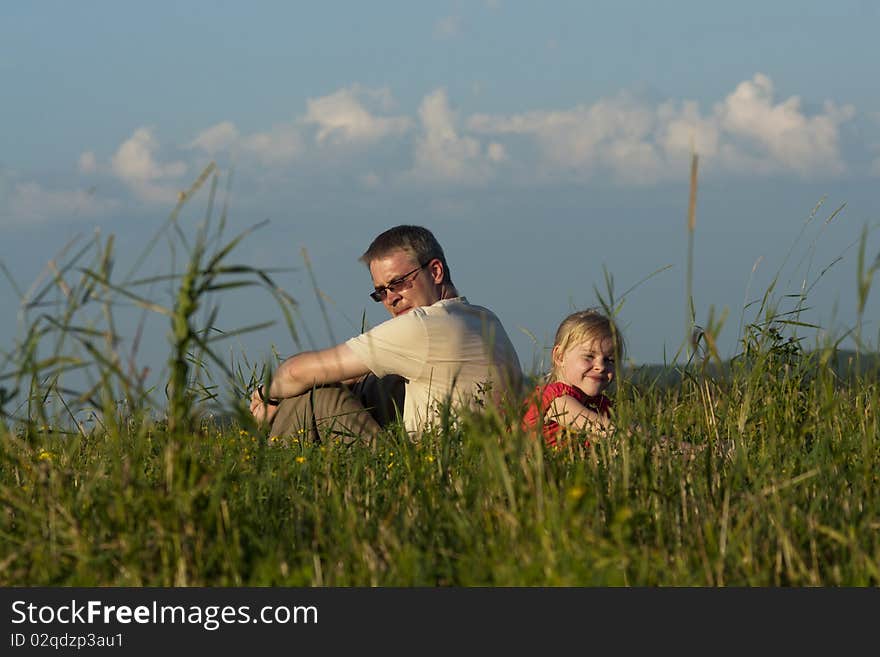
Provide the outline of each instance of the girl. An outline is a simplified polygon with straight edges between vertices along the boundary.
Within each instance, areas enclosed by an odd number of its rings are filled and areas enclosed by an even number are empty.
[[[552,368],[545,384],[539,385],[530,399],[522,423],[524,428],[531,431],[540,426],[547,445],[556,446],[567,432],[585,432],[598,436],[609,435],[614,429],[611,419],[611,400],[603,394],[614,379],[617,357],[623,355],[623,339],[613,321],[593,308],[573,313],[564,319],[557,330],[552,351]],[[587,439],[583,444],[588,447],[590,443]]]

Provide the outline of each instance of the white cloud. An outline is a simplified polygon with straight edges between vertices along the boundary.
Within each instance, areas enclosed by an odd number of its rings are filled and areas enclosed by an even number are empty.
[[[377,141],[388,136],[404,134],[412,125],[410,118],[401,116],[391,117],[374,116],[364,105],[363,101],[372,101],[387,109],[394,104],[388,89],[369,90],[356,85],[349,88],[342,89],[330,95],[307,101],[307,112],[304,119],[305,123],[318,125],[316,139],[319,143],[346,143],[355,142],[368,143]]]
[[[449,105],[445,89],[438,89],[427,96],[420,105],[419,112],[422,130],[416,141],[414,155],[414,168],[404,177],[424,182],[451,182],[469,185],[485,184],[492,175],[492,163],[502,159],[503,147],[499,144],[492,145],[485,154],[481,143],[473,137],[459,135],[456,129],[456,117]]]
[[[29,181],[10,181],[7,192],[2,195],[3,201],[0,205],[0,225],[17,225],[46,223],[54,221],[74,220],[105,215],[119,205],[115,201],[98,198],[94,188],[88,190],[78,189],[73,190],[55,189],[48,189],[35,182]]]
[[[187,146],[188,149],[198,149],[212,155],[230,148],[236,144],[239,138],[239,132],[233,123],[229,121],[224,121],[208,128],[203,131],[191,142]]]
[[[747,149],[750,145],[757,150],[756,155],[773,162],[781,169],[808,175],[819,172],[840,173],[845,169],[839,151],[839,125],[853,117],[854,109],[849,106],[839,107],[827,100],[822,113],[808,118],[802,111],[800,97],[793,96],[775,105],[773,83],[767,76],[758,73],[752,79],[743,82],[721,103],[715,107],[715,117],[720,128],[733,138],[742,138]]]
[[[265,166],[279,166],[289,164],[302,154],[304,146],[300,128],[294,122],[278,124],[265,131],[242,135],[232,121],[222,121],[200,132],[197,137],[186,145],[186,149],[199,150],[213,157],[221,153],[225,153],[235,156],[241,155],[248,156]]]
[[[662,104],[658,107],[657,116],[660,125],[657,134],[657,144],[670,160],[679,158],[679,161],[688,161],[694,149],[703,158],[714,158],[719,152],[721,136],[720,128],[712,117],[705,118],[701,116],[698,104],[692,101],[685,101],[680,104],[670,102]]]
[[[78,171],[84,174],[91,174],[97,172],[97,162],[95,154],[89,150],[81,154],[78,161]]]
[[[617,178],[630,181],[649,181],[656,177],[661,169],[657,149],[648,139],[655,126],[655,117],[649,108],[642,107],[622,95],[620,98],[600,101],[591,106],[579,106],[569,111],[536,111],[510,116],[473,115],[467,123],[471,129],[481,133],[501,135],[508,134],[529,136],[536,142],[542,157],[540,164],[546,175],[574,175],[578,177],[590,177],[600,170],[610,170]]]
[[[253,156],[264,165],[273,166],[288,164],[295,160],[304,151],[303,140],[296,126],[288,124],[280,124],[265,132],[255,133],[242,138],[240,147],[243,152]]]
[[[159,145],[149,128],[143,127],[137,129],[129,139],[122,143],[111,159],[111,168],[114,175],[122,181],[142,200],[153,202],[173,202],[177,197],[179,190],[175,187],[167,185],[166,181],[178,179],[186,173],[188,167],[184,162],[159,163],[155,158],[154,154]]]
[[[839,147],[839,126],[854,115],[854,108],[826,102],[820,113],[807,117],[797,96],[776,104],[773,97],[773,84],[767,76],[758,73],[752,80],[744,81],[707,116],[701,115],[699,107],[694,101],[667,102],[654,107],[624,95],[568,110],[554,111],[535,111],[511,116],[473,115],[467,125],[476,132],[498,135],[523,135],[534,141],[542,155],[539,166],[547,176],[573,176],[587,178],[605,172],[619,182],[648,184],[671,178],[681,178],[693,147],[711,170],[742,174],[757,173],[791,173],[802,176],[840,173],[845,169]]]
[[[323,97],[307,99],[307,113],[288,122],[279,123],[267,130],[242,135],[233,122],[226,120],[201,131],[186,147],[214,156],[222,152],[245,157],[265,167],[281,167],[301,160],[309,148],[310,130],[305,126],[314,126],[314,139],[318,146],[349,146],[364,147],[388,137],[401,135],[412,128],[413,120],[405,116],[382,116],[377,113],[393,109],[394,101],[388,89],[372,89],[354,85]]]

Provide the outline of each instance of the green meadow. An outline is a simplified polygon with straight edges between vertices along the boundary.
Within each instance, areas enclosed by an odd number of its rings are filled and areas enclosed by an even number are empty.
[[[868,258],[864,231],[858,254],[858,322],[849,332],[859,349],[843,353],[840,339],[811,340],[816,329],[801,319],[806,297],[790,298],[771,286],[748,314],[735,358],[721,360],[714,344],[726,318],[710,315],[668,365],[625,369],[614,388],[618,431],[589,448],[550,449],[517,427],[518,408],[487,408],[445,416],[443,424],[416,441],[394,426],[372,443],[273,437],[250,422],[243,405],[244,393],[267,374],[264,366],[219,356],[225,335],[210,331],[218,298],[248,286],[273,295],[291,332],[299,330],[295,303],[274,283],[273,272],[237,263],[236,249],[248,232],[224,240],[226,210],[214,208],[218,175],[211,166],[182,198],[158,234],[175,236],[186,252],[176,272],[140,278],[118,276],[112,235],[51,260],[49,276],[28,291],[24,335],[3,352],[0,393],[0,586],[880,586],[880,380],[875,348],[860,326],[879,261]],[[123,304],[166,317],[170,338],[162,388],[149,387],[143,370],[130,364],[116,317]],[[178,213],[201,187],[208,188],[208,212],[193,236],[184,228]],[[174,286],[175,298],[164,306],[143,292],[156,284]],[[598,300],[611,313],[621,308],[610,277]]]

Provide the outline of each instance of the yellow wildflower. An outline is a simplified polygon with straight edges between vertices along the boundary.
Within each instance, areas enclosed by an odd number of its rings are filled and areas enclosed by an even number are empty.
[[[582,486],[574,486],[568,490],[567,494],[569,498],[573,501],[577,501],[581,499],[586,492],[586,489]]]

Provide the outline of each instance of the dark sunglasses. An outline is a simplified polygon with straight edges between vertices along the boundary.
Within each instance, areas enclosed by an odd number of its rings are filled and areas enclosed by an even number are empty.
[[[389,282],[388,284],[378,287],[368,295],[376,302],[381,302],[386,296],[388,292],[397,293],[411,287],[416,273],[426,267],[432,261],[428,261],[415,269]]]

